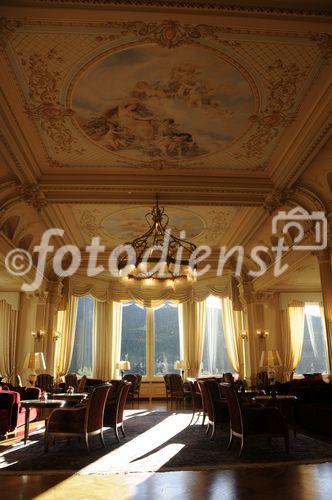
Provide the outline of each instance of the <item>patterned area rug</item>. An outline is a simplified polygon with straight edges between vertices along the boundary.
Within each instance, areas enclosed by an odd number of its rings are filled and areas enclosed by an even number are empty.
[[[92,451],[89,455],[82,441],[74,440],[68,445],[66,441],[57,441],[45,455],[43,451],[43,429],[30,434],[30,441],[24,446],[22,441],[1,448],[0,459],[0,473],[14,473],[47,471],[85,474],[100,474],[181,470],[200,470],[242,467],[264,466],[290,463],[294,464],[332,461],[332,444],[301,434],[295,439],[291,436],[291,455],[285,453],[283,439],[274,438],[269,449],[266,438],[249,438],[248,445],[243,457],[238,458],[239,440],[235,440],[231,450],[227,451],[228,437],[228,429],[217,429],[214,441],[210,441],[200,421],[188,426],[192,415],[187,412],[133,410],[127,412],[125,427],[127,437],[117,444],[113,431],[109,428],[105,433],[106,449],[102,448],[98,436],[90,439]]]

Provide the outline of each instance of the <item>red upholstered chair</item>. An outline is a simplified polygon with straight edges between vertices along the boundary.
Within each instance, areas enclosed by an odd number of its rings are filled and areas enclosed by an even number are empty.
[[[1,388],[0,393],[0,435],[5,435],[12,432],[15,432],[17,428],[25,424],[25,414],[26,410],[20,404],[21,400],[30,399],[39,399],[41,392],[39,388],[32,388],[18,387],[13,390],[8,390],[4,388]],[[30,413],[30,421],[36,420],[38,412],[35,408],[31,408]]]
[[[50,437],[56,438],[57,437],[63,438],[80,437],[84,437],[88,451],[90,451],[89,440],[89,436],[91,436],[99,434],[103,445],[105,447],[103,435],[103,423],[106,400],[110,389],[110,385],[106,384],[95,388],[87,404],[73,407],[59,408],[52,411],[46,424],[45,437],[45,452],[48,451]]]
[[[228,449],[231,447],[234,436],[241,439],[241,446],[239,456],[241,456],[247,441],[248,436],[266,436],[270,442],[271,437],[284,437],[286,452],[289,453],[289,433],[287,424],[278,408],[270,407],[260,407],[241,404],[240,398],[236,390],[231,384],[221,383],[221,389],[223,394],[227,400],[230,418],[230,439]]]
[[[119,428],[124,438],[125,436],[123,421],[124,411],[128,395],[130,389],[131,383],[123,380],[120,380],[111,394],[107,401],[105,409],[104,418],[104,426],[113,428],[117,441],[120,442],[118,431]]]

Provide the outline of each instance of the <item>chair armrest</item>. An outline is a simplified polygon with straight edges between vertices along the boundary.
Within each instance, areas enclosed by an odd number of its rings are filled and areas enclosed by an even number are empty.
[[[83,430],[84,424],[87,408],[86,406],[78,406],[74,407],[59,408],[55,409],[50,413],[47,423],[47,427],[46,430],[49,432],[82,432]]]

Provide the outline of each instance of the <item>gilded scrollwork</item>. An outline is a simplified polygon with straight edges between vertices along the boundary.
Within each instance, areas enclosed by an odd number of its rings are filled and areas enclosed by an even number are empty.
[[[39,185],[37,184],[25,184],[23,185],[18,185],[17,188],[22,198],[27,204],[32,205],[35,209],[39,211],[47,205],[47,200],[44,195]]]
[[[51,49],[46,54],[34,53],[30,56],[29,60],[21,59],[22,66],[28,66],[29,74],[29,78],[28,82],[29,88],[29,94],[32,104],[27,107],[26,111],[29,117],[37,120],[41,127],[53,142],[57,152],[61,151],[70,152],[77,140],[72,134],[67,124],[67,119],[73,115],[74,111],[61,105],[58,101],[59,86],[61,81],[61,77],[59,71],[50,69],[49,63],[61,64],[62,58],[58,56],[55,49]]]
[[[250,119],[256,126],[255,130],[249,137],[246,143],[242,147],[243,151],[235,156],[238,157],[260,157],[265,149],[278,135],[281,129],[287,127],[294,121],[295,117],[290,111],[296,103],[297,89],[299,83],[306,75],[306,71],[301,69],[297,64],[293,63],[289,64],[285,64],[282,60],[278,59],[273,64],[268,67],[269,72],[271,76],[267,88],[268,90],[267,107],[259,113],[251,116]]]
[[[0,49],[4,49],[6,45],[8,37],[9,39],[12,34],[13,34],[15,30],[21,26],[21,21],[14,19],[9,19],[5,17],[0,17]]]

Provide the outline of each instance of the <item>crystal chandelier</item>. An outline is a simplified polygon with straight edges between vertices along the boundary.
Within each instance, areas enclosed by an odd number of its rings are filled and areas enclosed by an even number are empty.
[[[119,272],[123,282],[127,284],[140,282],[145,285],[163,284],[164,286],[174,288],[175,284],[191,282],[196,281],[196,263],[191,261],[192,254],[196,249],[196,245],[189,241],[184,239],[185,231],[181,231],[179,237],[171,234],[171,229],[168,228],[169,218],[164,208],[159,206],[157,197],[156,204],[145,216],[148,228],[146,232],[132,241],[123,245],[131,247],[135,252],[136,258],[135,263],[129,264],[128,259],[128,255],[120,257],[118,264]]]

